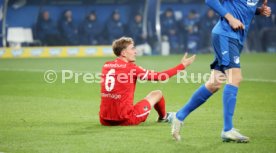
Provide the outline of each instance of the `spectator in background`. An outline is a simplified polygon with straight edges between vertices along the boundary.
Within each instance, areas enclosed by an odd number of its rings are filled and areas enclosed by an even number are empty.
[[[161,30],[162,36],[164,36],[168,37],[168,40],[170,45],[170,49],[171,53],[179,53],[180,49],[181,40],[177,32],[179,30],[178,28],[178,24],[175,18],[173,10],[170,8],[169,7],[161,17]]]
[[[184,18],[183,19],[181,25],[182,31],[184,31],[184,36],[186,33],[186,37],[183,39],[185,44],[186,44],[186,50],[187,48],[188,52],[195,53],[198,51],[200,43],[199,45],[199,17],[198,13],[194,10],[191,10],[188,15],[188,17]]]
[[[121,20],[120,13],[116,10],[114,10],[112,14],[111,19],[108,21],[107,26],[107,34],[108,40],[109,42],[107,43],[112,43],[113,41],[114,40],[118,38],[123,36],[125,33],[124,28],[125,30],[125,27],[122,21]]]
[[[42,45],[53,46],[62,44],[61,43],[61,39],[60,34],[57,29],[56,25],[52,20],[48,11],[44,11],[40,13],[36,26],[36,32],[37,38],[41,41]]]
[[[211,32],[216,23],[217,23],[218,19],[217,15],[215,13],[212,9],[208,9],[207,13],[203,16],[201,21],[200,24],[200,33],[202,42],[201,46],[205,52],[210,52],[212,48],[211,43]]]
[[[268,17],[266,17],[256,16],[256,23],[258,27],[261,27],[261,29],[259,33],[259,35],[261,42],[260,40],[261,44],[260,42],[261,47],[261,51],[266,51],[264,52],[268,51],[267,47],[271,40],[273,40],[273,38],[271,34],[272,31],[270,30],[272,29],[274,24],[273,23],[273,15],[272,15]]]
[[[66,43],[64,44],[67,45],[78,45],[78,30],[73,21],[72,13],[71,10],[66,10],[62,15],[61,20],[60,18],[59,26],[61,34]]]
[[[136,43],[137,55],[150,55],[151,53],[151,48],[147,41],[147,36],[143,31],[143,18],[141,14],[140,13],[136,13],[133,20],[131,20],[128,26],[128,35],[133,38]]]
[[[80,36],[80,38],[81,44],[88,45],[96,45],[101,44],[101,37],[102,27],[98,21],[97,19],[97,15],[96,15],[95,11],[91,11],[87,16],[86,18],[81,25],[79,30]]]
[[[257,20],[256,20],[259,27],[261,27],[265,29],[272,28],[273,26],[273,15],[272,15],[268,17],[264,17],[266,18],[260,16],[256,16]]]
[[[249,51],[258,51],[262,50],[261,48],[260,39],[261,41],[260,36],[260,32],[259,32],[261,28],[259,26],[256,20],[256,18],[253,18],[248,33],[247,42],[246,40],[247,46]]]

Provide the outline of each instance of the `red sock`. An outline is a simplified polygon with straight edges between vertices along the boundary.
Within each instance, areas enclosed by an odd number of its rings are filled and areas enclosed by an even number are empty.
[[[159,102],[154,105],[155,110],[158,112],[159,116],[159,118],[163,118],[162,119],[166,116],[165,101],[164,97],[162,95],[162,97]]]

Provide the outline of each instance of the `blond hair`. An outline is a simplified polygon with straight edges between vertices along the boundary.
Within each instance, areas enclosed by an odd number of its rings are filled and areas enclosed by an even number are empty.
[[[128,37],[122,37],[113,41],[112,46],[113,51],[116,56],[120,56],[122,51],[127,48],[130,44],[134,44],[134,42],[132,38]]]

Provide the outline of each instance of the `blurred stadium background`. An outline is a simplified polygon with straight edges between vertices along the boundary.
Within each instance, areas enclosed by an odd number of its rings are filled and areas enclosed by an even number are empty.
[[[98,56],[112,55],[112,51],[110,47],[113,39],[123,36],[130,36],[134,38],[140,55],[159,55],[180,54],[187,51],[193,53],[207,53],[211,52],[210,41],[210,36],[211,30],[219,17],[204,4],[204,0],[0,0],[1,10],[1,44],[5,49],[0,49],[0,58],[23,57],[75,57]],[[253,21],[244,50],[250,52],[276,52],[276,23],[275,16],[276,0],[270,0],[269,4],[272,8],[272,16],[268,18],[256,17]]]

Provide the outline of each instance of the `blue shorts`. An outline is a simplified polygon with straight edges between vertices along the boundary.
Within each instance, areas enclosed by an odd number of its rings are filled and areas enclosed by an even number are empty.
[[[214,50],[215,54],[215,58],[213,62],[210,66],[211,70],[212,69],[218,70],[224,73],[225,70],[232,68],[240,68],[240,54],[242,50],[243,46],[241,45],[237,39],[231,38],[221,35],[216,34],[212,34],[212,43]]]

